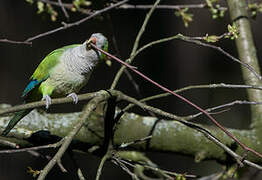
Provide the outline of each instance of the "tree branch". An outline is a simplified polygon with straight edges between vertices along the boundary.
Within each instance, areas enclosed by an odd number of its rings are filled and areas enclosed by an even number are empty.
[[[121,5],[129,1],[130,0],[123,0],[121,1],[103,9],[95,11],[95,12],[88,16],[78,21],[71,23],[61,23],[64,25],[60,27],[34,36],[28,38],[24,41],[14,41],[5,39],[1,39],[0,42],[14,43],[17,44],[29,44],[31,45],[33,40],[35,40],[42,37],[55,33],[60,31],[63,30],[70,28],[74,26],[77,26],[87,21],[88,20],[101,14],[115,8],[116,7]]]
[[[60,161],[61,158],[69,146],[72,141],[74,137],[79,131],[82,127],[86,121],[86,120],[90,115],[92,111],[96,108],[98,104],[102,102],[107,100],[110,96],[106,91],[99,91],[96,98],[95,96],[86,106],[83,110],[81,115],[77,123],[63,140],[64,140],[63,144],[62,145],[59,149],[55,156],[53,157],[41,172],[38,178],[38,180],[44,180],[46,176],[48,173],[58,161]]]
[[[247,63],[254,68],[256,72],[260,74],[260,70],[258,61],[256,53],[256,47],[255,47],[252,35],[251,28],[248,17],[246,1],[229,0],[227,1],[232,21],[235,22],[239,30],[239,38],[235,39],[240,60],[245,63]],[[251,106],[251,115],[252,127],[257,128],[257,130],[261,132],[262,128],[262,122],[261,118],[262,110],[262,105]],[[255,85],[260,86],[262,83],[251,73],[246,68],[242,68],[243,77],[245,84]],[[262,92],[257,90],[253,90],[249,89],[251,90],[247,90],[248,96],[250,101],[257,101],[262,99]],[[262,134],[260,133],[260,137],[262,138]]]
[[[156,126],[154,131],[147,150],[154,151],[181,153],[186,155],[193,156],[201,161],[207,159],[215,159],[226,163],[228,159],[228,155],[224,153],[224,150],[219,148],[202,134],[194,129],[190,128],[179,122],[163,120]],[[23,139],[28,137],[28,135],[46,128],[46,123],[49,123],[48,128],[51,134],[61,137],[65,137],[72,129],[78,121],[81,113],[48,114],[34,111],[17,124],[18,125],[10,132],[9,136]],[[126,143],[147,137],[148,133],[158,118],[154,117],[142,116],[132,113],[125,113],[120,120],[120,122],[114,136],[114,143],[119,146]],[[97,137],[90,129],[102,135],[103,133],[103,123],[104,121],[100,114],[92,112],[87,121],[88,125],[84,125],[74,139],[90,145],[97,145],[102,144],[102,139]],[[253,148],[260,149],[255,132],[252,130],[241,130],[227,129],[237,137],[241,139],[244,143],[248,143]],[[213,127],[205,126],[204,128],[211,132],[218,140],[230,148],[234,143],[228,136],[224,136],[222,132]],[[245,164],[253,162],[254,163],[262,163],[262,159],[252,156],[248,156]],[[133,148],[146,150],[146,146],[145,143],[131,144]],[[11,117],[0,117],[0,124],[6,124]],[[239,153],[244,153],[239,147],[233,151]],[[37,122],[32,121],[32,119],[37,119]],[[11,141],[15,139],[10,139]]]

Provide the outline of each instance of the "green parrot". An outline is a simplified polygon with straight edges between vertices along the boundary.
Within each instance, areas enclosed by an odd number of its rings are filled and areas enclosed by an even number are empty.
[[[46,104],[46,108],[48,109],[51,103],[51,97],[59,97],[68,96],[72,97],[74,103],[78,103],[78,98],[76,94],[82,87],[86,85],[92,72],[101,60],[105,59],[105,55],[98,51],[90,48],[88,42],[92,41],[97,47],[102,49],[106,51],[108,50],[108,42],[107,38],[100,33],[96,33],[91,35],[90,39],[82,44],[78,44],[70,45],[57,49],[53,51],[44,58],[35,71],[31,77],[29,83],[22,94],[22,98],[23,98],[25,102],[31,102],[40,100],[44,100]],[[18,111],[13,118],[9,122],[2,134],[5,137],[17,123],[33,109]]]

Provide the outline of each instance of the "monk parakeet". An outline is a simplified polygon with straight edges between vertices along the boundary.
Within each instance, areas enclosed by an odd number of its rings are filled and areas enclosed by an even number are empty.
[[[27,102],[37,101],[43,99],[46,103],[46,108],[48,108],[51,103],[51,97],[58,97],[69,96],[73,98],[74,103],[77,103],[78,98],[76,94],[82,87],[86,85],[92,72],[97,65],[101,60],[105,58],[104,54],[96,50],[90,48],[88,42],[91,41],[96,44],[97,47],[107,51],[108,47],[108,43],[107,38],[100,33],[96,33],[91,35],[90,39],[82,44],[78,44],[70,45],[57,49],[53,51],[44,58],[35,71],[31,77],[29,83],[22,94],[22,97],[26,103]],[[1,135],[7,135],[14,126],[25,116],[33,109],[18,111],[11,120]]]

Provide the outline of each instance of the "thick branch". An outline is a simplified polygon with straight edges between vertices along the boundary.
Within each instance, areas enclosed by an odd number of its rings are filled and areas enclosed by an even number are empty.
[[[208,139],[201,133],[178,122],[163,120],[157,124],[150,141],[150,145],[148,150],[153,151],[173,152],[193,156],[199,161],[206,159],[215,159],[224,162],[228,161],[230,156]],[[67,136],[79,119],[81,113],[48,114],[39,112],[34,110],[19,123],[9,135],[19,139],[28,138],[33,133],[44,129],[48,129],[52,135],[56,135],[60,137],[64,137]],[[146,137],[156,121],[159,120],[155,117],[148,117],[142,116],[132,113],[125,113],[121,119],[114,137],[114,142],[119,145]],[[86,122],[87,122],[73,139],[89,144],[87,145],[102,145],[103,127],[104,118],[100,114],[93,112]],[[249,147],[257,150],[261,148],[254,132],[255,131],[237,130],[230,129],[229,131],[232,133],[244,143],[248,145]],[[234,142],[222,132],[216,129],[217,128],[206,127],[212,134],[229,147],[234,147]],[[11,117],[0,117],[0,126],[4,128]],[[137,149],[146,150],[146,143],[141,143],[137,144],[133,144],[132,146]],[[262,163],[262,159],[252,156],[248,156],[247,159],[257,163]],[[242,149],[238,147],[235,152],[239,154],[243,153]]]
[[[248,14],[246,8],[247,6],[246,1],[232,0],[227,0],[232,21],[236,23],[239,30],[239,38],[236,39],[236,43],[239,56],[240,60],[243,62],[248,64],[254,68],[256,72],[260,74],[260,70],[256,53],[256,49],[253,40],[250,24],[248,17]],[[252,106],[251,109],[251,118],[253,127],[257,128],[261,132],[262,124],[261,116],[262,112],[262,105],[258,105],[256,106]],[[243,78],[245,83],[245,84],[254,85],[261,85],[261,81],[258,80],[250,71],[245,68],[242,67]],[[262,99],[262,91],[248,89],[247,91],[248,95],[250,101],[258,101]]]

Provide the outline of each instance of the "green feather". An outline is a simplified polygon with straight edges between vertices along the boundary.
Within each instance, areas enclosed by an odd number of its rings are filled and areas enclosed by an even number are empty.
[[[42,61],[38,66],[34,73],[33,74],[30,79],[30,82],[22,94],[22,97],[27,99],[27,101],[33,101],[39,99],[35,97],[28,97],[29,93],[31,94],[30,95],[38,96],[39,98],[39,93],[35,89],[44,81],[49,77],[49,74],[54,67],[59,63],[60,57],[67,49],[73,48],[79,45],[80,44],[76,44],[72,45],[69,45],[55,50],[48,54]],[[34,91],[34,93],[32,93],[30,92]],[[33,80],[33,84],[32,82]]]
[[[43,81],[43,79],[47,79],[49,75],[49,73],[52,69],[54,67],[58,64],[60,57],[63,53],[65,51],[68,49],[78,46],[80,44],[73,44],[75,45],[71,45],[65,46],[61,48],[57,49],[53,51],[45,57],[41,63],[39,65],[31,77],[31,79],[37,79],[39,81]]]
[[[6,136],[17,123],[33,109],[26,109],[28,110],[23,110],[15,113],[15,115],[9,122],[7,126],[4,130],[1,135],[4,136]]]

